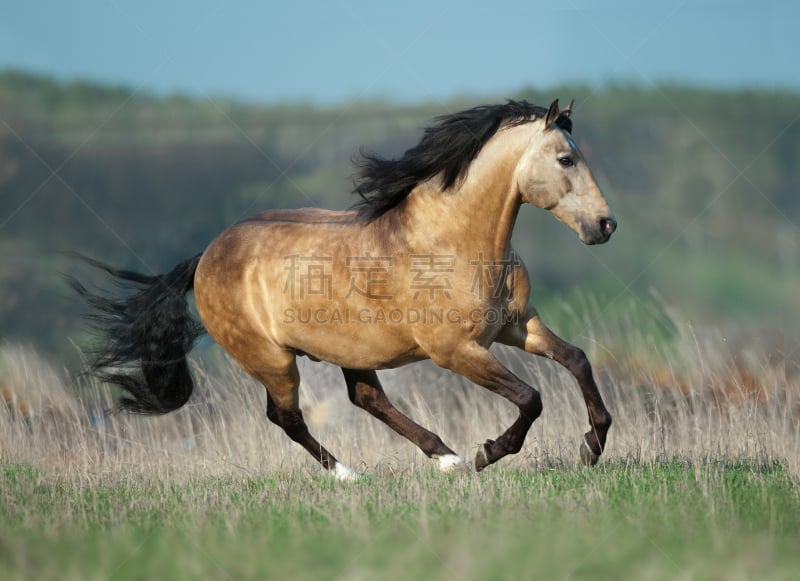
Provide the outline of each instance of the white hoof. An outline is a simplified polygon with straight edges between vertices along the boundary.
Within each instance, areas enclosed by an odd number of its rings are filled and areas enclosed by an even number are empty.
[[[441,472],[446,473],[469,472],[469,468],[465,462],[460,456],[453,454],[449,454],[436,457],[438,461],[439,469]]]
[[[352,469],[345,465],[337,462],[333,471],[334,473],[334,477],[339,481],[345,481],[350,482],[357,481],[362,476]]]

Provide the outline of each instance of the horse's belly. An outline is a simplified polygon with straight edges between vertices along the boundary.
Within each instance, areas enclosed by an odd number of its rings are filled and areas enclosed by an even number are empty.
[[[342,367],[357,369],[386,369],[400,366],[427,358],[427,354],[411,339],[398,329],[394,329],[360,323],[314,323],[297,320],[283,324],[280,333],[283,341],[300,355],[305,355],[314,360],[323,360]]]

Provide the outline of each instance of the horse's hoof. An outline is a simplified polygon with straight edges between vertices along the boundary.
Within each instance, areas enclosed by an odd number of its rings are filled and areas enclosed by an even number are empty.
[[[465,461],[460,456],[453,454],[448,454],[436,457],[439,465],[439,470],[443,473],[451,474],[456,473],[467,473],[470,471]]]
[[[488,439],[480,448],[477,453],[475,459],[475,468],[476,472],[480,472],[480,471],[491,463],[489,459],[489,451],[490,447],[494,444],[494,440]]]
[[[363,476],[346,465],[336,462],[334,469],[332,470],[335,480],[343,482],[355,482],[361,480]]]
[[[580,447],[580,454],[581,460],[584,465],[589,467],[593,466],[597,463],[599,459],[599,455],[595,454],[589,447],[585,440]]]

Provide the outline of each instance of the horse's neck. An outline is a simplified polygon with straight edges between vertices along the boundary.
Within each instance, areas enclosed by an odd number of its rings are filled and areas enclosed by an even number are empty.
[[[514,173],[520,154],[519,147],[506,147],[490,141],[471,165],[467,177],[463,183],[445,192],[441,192],[439,180],[435,179],[420,185],[411,193],[404,208],[409,239],[437,246],[450,242],[457,246],[460,254],[476,258],[482,256],[488,260],[503,260],[508,256],[512,232],[521,202],[518,190],[514,180]]]

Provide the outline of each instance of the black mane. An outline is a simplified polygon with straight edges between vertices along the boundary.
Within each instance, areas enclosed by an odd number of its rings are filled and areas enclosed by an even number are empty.
[[[547,114],[547,108],[530,104],[526,101],[509,101],[504,104],[480,106],[436,118],[435,124],[425,129],[423,137],[417,145],[406,151],[400,159],[386,159],[378,155],[361,152],[360,170],[354,182],[354,192],[363,198],[352,206],[364,220],[372,221],[398,205],[420,183],[442,173],[443,191],[448,189],[466,176],[470,164],[483,147],[500,128],[519,125],[543,117]],[[572,121],[566,115],[559,115],[555,125],[571,133]]]

